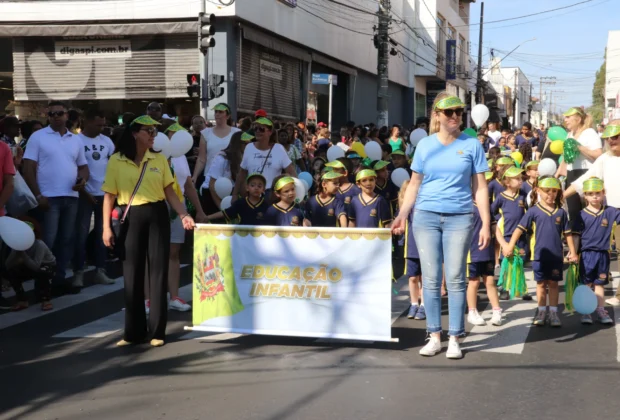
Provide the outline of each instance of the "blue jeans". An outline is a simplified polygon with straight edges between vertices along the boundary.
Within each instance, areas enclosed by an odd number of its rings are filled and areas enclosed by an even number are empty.
[[[427,332],[432,333],[441,332],[441,302],[442,262],[444,267],[448,294],[449,324],[449,336],[456,336],[464,334],[464,314],[466,295],[466,261],[472,236],[473,214],[444,214],[415,209],[413,221],[413,232],[419,253],[422,274],[424,302],[426,307],[427,321]]]
[[[48,200],[50,208],[46,211],[42,211],[43,229],[43,240],[48,247],[52,250],[56,258],[57,270],[53,283],[57,285],[61,284],[65,282],[65,271],[68,262],[73,255],[74,246],[73,242],[75,227],[75,223],[78,207],[78,198],[74,197],[50,197]]]
[[[83,270],[86,258],[87,240],[90,232],[91,218],[94,211],[94,220],[95,222],[93,231],[94,239],[94,249],[95,267],[104,269],[107,252],[102,239],[103,227],[103,196],[93,197],[97,202],[93,203],[84,197],[80,197],[78,206],[75,235],[75,251],[73,264],[74,270]]]

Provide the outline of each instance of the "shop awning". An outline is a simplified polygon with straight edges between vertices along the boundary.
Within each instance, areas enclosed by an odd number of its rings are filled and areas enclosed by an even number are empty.
[[[45,37],[88,36],[122,36],[164,34],[197,33],[197,21],[188,21],[186,22],[165,22],[143,23],[121,23],[72,25],[48,25],[0,24],[0,36],[11,37]]]

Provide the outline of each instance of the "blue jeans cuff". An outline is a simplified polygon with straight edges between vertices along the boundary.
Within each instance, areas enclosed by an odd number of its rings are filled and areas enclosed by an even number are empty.
[[[441,326],[436,327],[427,325],[427,333],[438,333],[442,332],[442,330]]]
[[[460,336],[465,334],[465,330],[463,329],[459,329],[461,330],[454,330],[456,331],[449,330],[448,335],[451,336]]]

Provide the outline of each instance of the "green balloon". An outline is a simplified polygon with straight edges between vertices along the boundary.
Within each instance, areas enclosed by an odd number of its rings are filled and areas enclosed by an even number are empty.
[[[464,134],[466,134],[471,137],[476,138],[477,136],[477,131],[472,128],[468,128],[464,130]]]
[[[549,139],[553,141],[558,140],[564,141],[567,139],[567,135],[568,135],[566,131],[563,127],[559,126],[554,126],[549,129],[547,136]]]

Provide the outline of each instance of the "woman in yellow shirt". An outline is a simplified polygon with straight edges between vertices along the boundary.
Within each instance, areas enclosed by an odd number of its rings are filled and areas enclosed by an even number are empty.
[[[116,345],[138,344],[149,339],[153,347],[163,346],[167,319],[167,281],[170,247],[170,217],[166,201],[171,206],[183,223],[184,230],[192,230],[196,225],[179,199],[173,188],[174,179],[165,156],[152,150],[159,123],[148,116],[137,117],[125,130],[117,146],[117,152],[110,157],[102,189],[105,193],[103,206],[104,222],[103,240],[106,246],[112,247],[115,241],[110,218],[115,201],[121,206],[125,219],[121,226],[121,233],[117,239],[122,247],[123,272],[125,283],[125,326],[124,337]],[[144,300],[144,288],[147,277],[149,282],[150,314],[147,328]],[[141,183],[134,196],[134,190],[139,181]],[[148,263],[149,273],[145,272]]]

